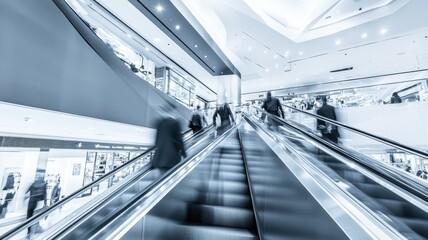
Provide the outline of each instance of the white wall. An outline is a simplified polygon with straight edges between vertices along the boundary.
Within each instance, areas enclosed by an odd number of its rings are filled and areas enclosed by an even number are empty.
[[[82,187],[83,180],[84,170],[86,159],[86,151],[72,150],[50,150],[46,171],[46,174],[60,174],[61,178],[61,184],[60,182],[61,190],[61,195],[68,195],[78,189]],[[75,176],[72,175],[73,171],[73,164],[80,164],[81,168],[80,170],[80,174]]]
[[[428,118],[428,102],[417,102],[413,103],[408,103],[372,106],[363,107],[337,108],[336,111],[339,121],[351,126],[398,142],[407,145],[424,149],[428,149],[428,125],[426,122]],[[351,134],[347,131],[341,131],[342,138],[352,141],[351,145],[365,146],[374,144],[369,139]]]

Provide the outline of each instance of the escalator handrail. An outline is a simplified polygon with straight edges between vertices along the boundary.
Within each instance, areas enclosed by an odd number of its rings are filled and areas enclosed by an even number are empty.
[[[337,126],[339,126],[352,132],[356,133],[385,144],[401,150],[407,152],[425,159],[428,159],[428,154],[422,151],[406,145],[400,143],[390,139],[383,137],[355,128],[334,120],[315,114],[289,106],[283,104],[283,106],[299,112],[313,117]],[[257,107],[252,106],[258,110],[263,110]]]
[[[239,124],[235,124],[224,133],[213,141],[204,149],[186,161],[182,161],[168,171],[159,179],[153,182],[142,191],[127,202],[122,208],[115,218],[101,229],[108,229],[112,231],[112,226],[117,226],[117,229],[112,232],[117,236],[113,238],[109,237],[104,239],[117,239],[118,231],[121,232],[126,231],[130,226],[126,224],[121,224],[118,227],[116,222],[114,221],[125,214],[131,214],[132,216],[126,220],[133,222],[137,217],[140,219],[144,217],[161,199],[155,203],[148,206],[142,206],[142,202],[146,201],[151,196],[160,191],[163,192],[167,191],[165,194],[169,193],[172,189],[162,189],[165,184],[173,182],[174,187],[181,181],[170,181],[176,175],[183,178],[189,174],[197,165],[205,159],[207,155],[213,151],[221,142],[231,135],[233,131],[237,129]],[[137,210],[142,214],[132,214],[132,212]],[[93,237],[90,239],[98,239]],[[96,235],[101,233],[99,231]]]
[[[328,147],[340,154],[346,156],[346,158],[354,162],[367,168],[391,182],[408,192],[424,201],[428,202],[428,189],[425,185],[415,181],[405,176],[405,173],[397,169],[388,167],[382,164],[378,164],[370,158],[363,154],[341,147],[336,144],[326,140],[318,136],[309,136],[309,132],[304,130],[300,130],[301,132],[306,134],[313,140],[318,142],[323,145]],[[286,121],[261,109],[259,110],[281,122],[286,125],[290,126],[295,129],[300,129],[297,127],[292,125]],[[360,161],[357,159],[368,159],[365,161]],[[389,173],[387,174],[383,173],[382,171]]]
[[[32,226],[54,211],[67,203],[77,197],[111,177],[115,174],[129,166],[137,161],[141,158],[147,155],[156,150],[155,145],[144,152],[106,174],[96,180],[85,186],[77,190],[54,204],[47,209],[41,212],[26,220],[18,226],[12,229],[4,234],[0,236],[0,239],[4,239],[9,238],[14,235]],[[210,125],[205,128],[191,135],[186,141],[187,141],[195,137],[200,135],[205,130],[209,129],[213,127],[213,125]]]

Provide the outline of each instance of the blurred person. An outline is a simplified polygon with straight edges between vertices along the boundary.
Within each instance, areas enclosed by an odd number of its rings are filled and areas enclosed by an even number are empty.
[[[393,92],[390,102],[392,104],[402,103],[401,97],[399,96],[397,92]]]
[[[336,126],[327,122],[317,119],[317,126],[318,130],[320,130],[322,134],[322,137],[331,141],[335,143],[338,143],[339,134],[338,130]],[[337,121],[336,115],[334,107],[327,104],[327,98],[326,96],[322,96],[318,98],[317,103],[319,109],[317,110],[317,114],[323,117],[328,118],[332,120]]]
[[[60,200],[61,190],[60,182],[60,178],[58,177],[55,182],[55,184],[52,190],[50,201],[50,206],[51,206]]]
[[[267,96],[263,103],[261,107],[263,109],[268,113],[278,117],[283,117],[281,118],[285,119],[285,115],[281,104],[278,98],[272,97],[271,91],[267,92]],[[269,127],[273,125],[276,129],[280,123],[270,116],[267,116],[268,121],[268,125]],[[262,119],[264,122],[265,115],[262,115]]]
[[[161,118],[156,125],[156,130],[157,128],[155,147],[157,148],[154,155],[152,163],[152,167],[160,170],[161,173],[165,172],[180,162],[182,157],[186,158],[187,156],[184,146],[183,140],[181,132],[180,122],[176,119],[175,115],[177,114],[175,105],[168,104],[162,108]]]
[[[40,172],[36,174],[36,179],[31,185],[27,191],[26,193],[29,194],[29,199],[27,211],[27,219],[31,218],[34,214],[35,209],[36,209],[39,202],[40,201],[44,201],[44,207],[48,206],[47,205],[46,194],[47,187],[47,183],[44,181],[43,176]],[[28,229],[28,235],[31,231],[31,225]]]
[[[216,122],[217,114],[220,118],[220,122],[221,120],[220,126],[217,130],[218,133],[220,134],[226,131],[231,125],[231,124],[235,122],[234,117],[230,108],[227,103],[225,103],[215,110],[213,117],[213,125],[216,126]]]
[[[203,127],[209,126],[205,116],[205,113],[199,108],[202,108],[198,105],[192,116],[192,118],[190,122],[189,123],[189,128],[191,128],[193,132],[194,133],[195,133],[203,129]]]

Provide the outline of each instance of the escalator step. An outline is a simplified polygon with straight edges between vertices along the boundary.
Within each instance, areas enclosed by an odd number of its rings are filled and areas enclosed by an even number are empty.
[[[151,235],[145,235],[142,239],[149,240],[174,240],[178,239],[195,240],[253,240],[258,238],[254,231],[239,228],[235,228],[215,226],[208,226],[196,224],[188,224],[177,222],[169,221],[165,219],[157,217],[152,216],[148,216],[145,224],[145,229],[150,229],[153,231],[147,231]]]
[[[254,220],[254,214],[252,210],[232,207],[219,206],[213,205],[189,204],[189,210],[188,221],[191,222],[206,225],[218,226],[239,228],[250,229],[255,229],[256,227]]]
[[[212,205],[222,206],[229,207],[234,207],[246,209],[250,209],[252,208],[252,204],[250,196],[246,195],[234,194],[222,193],[224,194],[214,193],[200,193],[197,198],[193,203]]]

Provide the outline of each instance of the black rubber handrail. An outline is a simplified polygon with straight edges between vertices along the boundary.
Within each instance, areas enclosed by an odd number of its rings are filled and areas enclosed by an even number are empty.
[[[1,236],[0,235],[0,239],[4,239],[9,238],[32,226],[37,223],[41,220],[47,215],[51,213],[73,199],[81,195],[92,188],[96,186],[105,180],[106,180],[123,169],[131,165],[138,160],[156,150],[156,147],[151,147],[146,151],[120,166],[87,185],[77,190],[63,199],[54,204],[44,211],[41,212],[32,217],[13,229],[12,229]],[[190,138],[186,139],[189,140],[201,134],[203,131],[201,130],[194,134]],[[214,127],[210,125],[202,130],[204,130]],[[192,131],[190,130],[185,132]]]
[[[292,107],[285,105],[283,105],[283,106],[299,112],[313,117],[332,124],[338,126],[339,126],[352,132],[356,133],[385,144],[401,150],[423,158],[428,159],[428,154],[425,152],[411,147],[400,143],[390,139],[386,138],[370,133],[364,131],[347,125],[331,119],[315,114],[311,113]],[[259,110],[263,111],[262,109],[252,106],[255,108]]]

